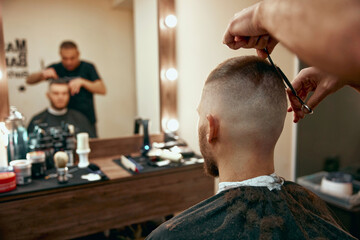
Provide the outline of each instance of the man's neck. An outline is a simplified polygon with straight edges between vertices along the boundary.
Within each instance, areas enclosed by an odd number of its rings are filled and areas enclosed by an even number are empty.
[[[219,180],[221,182],[236,182],[264,175],[269,175],[274,173],[274,162],[273,151],[266,153],[260,151],[262,150],[252,152],[245,150],[239,150],[237,151],[226,151],[231,154],[222,154],[222,156],[218,158]]]
[[[68,109],[66,108],[61,109],[57,109],[51,106],[49,107],[47,108],[49,109],[47,109],[50,114],[57,116],[65,115],[67,113]]]

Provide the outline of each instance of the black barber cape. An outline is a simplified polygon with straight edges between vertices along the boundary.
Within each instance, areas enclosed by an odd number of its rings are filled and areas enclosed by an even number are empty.
[[[341,229],[339,225],[333,219],[325,203],[314,194],[297,184],[292,182],[285,182],[280,191],[276,190],[271,191],[266,187],[240,187],[227,190],[220,193],[188,209],[164,223],[152,232],[146,239],[182,240],[199,239],[229,240],[242,239],[250,240],[261,239],[282,239],[286,240],[315,239],[333,239],[339,240],[356,239]]]
[[[58,115],[56,115],[51,114],[47,109],[33,117],[30,122],[27,129],[28,133],[32,133],[34,130],[35,125],[37,125],[43,123],[47,123],[49,128],[50,127],[57,127],[61,126],[62,122],[74,125],[76,134],[80,132],[87,132],[91,138],[97,137],[96,136],[96,134],[95,134],[91,125],[88,119],[81,113],[77,111],[72,109],[68,109],[66,113],[63,115],[56,116]]]

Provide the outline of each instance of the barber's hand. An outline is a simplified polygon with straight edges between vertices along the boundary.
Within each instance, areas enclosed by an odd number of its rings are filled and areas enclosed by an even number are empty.
[[[81,78],[74,78],[76,79],[72,79],[68,84],[70,89],[70,92],[72,96],[79,93],[81,88],[82,87],[85,80]]]
[[[54,68],[48,68],[44,70],[43,69],[42,74],[44,79],[58,79],[58,76]]]
[[[241,48],[253,48],[257,49],[258,56],[262,58],[266,58],[267,56],[263,49],[266,47],[270,54],[278,43],[278,42],[274,37],[270,36],[268,32],[264,29],[260,27],[256,20],[258,10],[260,2],[248,8],[244,9],[236,14],[230,22],[224,34],[223,41],[228,47],[235,50]]]
[[[334,76],[327,73],[323,72],[318,69],[314,67],[309,67],[301,70],[292,83],[292,84],[298,95],[304,101],[310,92],[314,91],[313,95],[308,99],[307,104],[312,110],[327,96],[343,87],[347,83],[344,81],[342,81],[338,78]],[[294,117],[293,122],[297,122],[301,119],[303,119],[308,112],[304,109],[304,113],[301,108],[302,106],[296,97],[292,93],[290,89],[287,89],[287,93],[290,101],[291,107],[288,108],[288,112],[294,111]]]

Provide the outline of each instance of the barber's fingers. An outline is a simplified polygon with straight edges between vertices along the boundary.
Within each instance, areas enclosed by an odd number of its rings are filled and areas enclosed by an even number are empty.
[[[51,72],[52,76],[52,78],[57,79],[59,78],[55,70],[54,69],[50,69],[52,70],[52,74]]]
[[[272,52],[277,44],[280,42],[275,38],[271,36],[270,37],[267,45],[267,49],[269,53],[273,53]]]
[[[227,43],[228,47],[230,47],[232,49],[236,50],[246,45],[248,41],[248,38],[244,37],[236,36],[231,38],[233,39]]]
[[[344,86],[345,82],[338,78],[334,76],[324,72],[314,67],[308,67],[310,68],[303,69],[297,76],[292,83],[293,87],[297,92],[299,97],[304,100],[310,92],[314,92],[307,101],[307,105],[313,110],[317,107],[320,102],[330,94],[338,90]],[[294,111],[294,122],[295,122],[304,117],[306,112],[304,113],[301,109],[301,105],[294,95],[288,90],[287,92],[290,100],[291,106],[287,111]]]
[[[260,39],[261,39],[261,36],[245,37],[239,36],[235,36],[234,39],[234,43],[232,48],[234,49],[243,48],[255,48],[255,47]]]
[[[323,99],[343,86],[340,81],[340,85],[337,78],[329,77],[330,76],[325,77],[324,75],[324,78],[319,81],[318,85],[315,90],[312,96],[309,98],[308,102],[308,106],[312,109],[313,109],[318,106],[318,105]]]
[[[263,49],[266,45],[269,37],[268,35],[264,35],[262,36],[243,37],[235,37],[235,42],[238,39],[240,39],[246,43],[241,47],[246,48],[256,48],[261,45],[264,47],[262,47]]]
[[[264,48],[266,47],[268,51],[269,53],[270,54],[271,54],[273,50],[278,43],[278,40],[271,36],[269,36],[269,38],[265,46],[261,48],[257,48],[257,55],[262,58],[264,59],[267,58],[267,54],[264,50]]]
[[[80,89],[80,87],[76,84],[71,84],[71,83],[70,81],[69,86],[71,95],[73,96],[79,93]]]
[[[270,37],[269,35],[262,35],[264,36],[260,36],[257,41],[254,47],[254,48],[259,49],[264,49],[268,44]]]
[[[332,90],[328,88],[321,85],[321,84],[314,88],[316,89],[307,90],[307,92],[314,91],[314,92],[310,97],[307,102],[307,105],[313,110],[315,109],[322,100],[330,94],[332,93]],[[306,114],[310,113],[305,109],[302,109],[302,106],[298,99],[288,90],[287,92],[290,100],[291,106],[288,110],[289,112],[292,111],[294,112],[294,117],[293,122],[297,122],[305,117],[305,113]],[[305,95],[301,94],[302,96],[299,95],[303,101],[305,100],[308,94],[306,94],[304,98],[303,96]]]
[[[293,94],[290,89],[287,89],[287,93],[290,103],[291,106],[289,107],[288,112],[294,111],[294,117],[293,121],[296,123],[297,122],[305,117],[305,113],[302,110],[302,106],[298,99]],[[306,98],[305,96],[304,100]]]
[[[310,92],[314,92],[312,96],[308,99],[307,104],[311,109],[315,108],[326,96],[340,88],[337,83],[337,79],[321,71],[314,67],[310,67],[301,70],[292,83],[295,90],[302,99],[305,99]]]
[[[317,85],[317,81],[314,81],[313,73],[311,68],[307,68],[302,70],[301,70],[297,76],[295,78],[292,83],[292,85],[298,96],[303,100],[305,100],[308,94],[312,91],[316,89]],[[287,92],[289,96],[290,103],[292,103],[293,110],[296,109],[301,108],[301,105],[297,98],[293,95],[289,88]]]
[[[70,92],[73,97],[75,95],[75,91],[74,87],[70,87]]]
[[[58,79],[58,76],[56,72],[53,68],[47,68],[49,69],[45,69],[42,73],[44,78],[47,79],[53,78],[54,79]]]
[[[312,69],[310,68],[308,69],[303,69],[296,77],[292,83],[293,86],[299,97],[304,101],[305,101],[309,93],[315,90],[317,86],[317,83],[316,78],[312,77],[314,73]],[[305,114],[302,108],[302,104],[300,102],[291,91],[290,89],[287,89],[287,92],[290,103],[291,106],[289,107],[288,112],[294,111],[294,117],[293,122],[297,122],[305,117]],[[313,109],[309,104],[308,102],[308,106]]]
[[[290,106],[287,110],[287,112],[293,112],[293,122],[296,123],[301,119],[305,117],[305,114],[301,111],[301,107],[297,106],[297,104],[298,104],[302,105],[300,103],[294,95],[287,89],[288,99],[289,97],[290,102]]]
[[[233,49],[238,49],[240,44],[236,44],[234,39],[237,36],[244,38],[246,37],[249,38],[253,36],[260,36],[268,33],[267,31],[259,26],[254,20],[254,19],[258,17],[258,10],[260,3],[255,4],[242,10],[234,15],[230,21],[225,31],[223,38],[223,43],[229,47]]]
[[[254,37],[250,37],[247,44],[244,46],[242,47],[245,48],[255,48],[256,45],[258,41],[261,37],[262,36],[252,36]]]
[[[237,49],[239,48],[235,48],[235,36],[231,35],[230,32],[227,31],[227,33],[226,31],[223,37],[223,44],[226,44],[229,48],[233,49]]]
[[[74,88],[72,88],[71,91],[71,95],[73,96],[77,94],[78,94],[80,89],[76,87]]]
[[[257,52],[258,56],[264,59],[267,57],[267,53],[264,50],[264,48],[267,48],[268,52],[271,53],[277,44],[278,42],[276,39],[267,34],[264,35],[248,37],[238,36],[233,37],[232,42],[228,42],[228,47],[230,44],[232,49],[247,48],[245,49],[253,48],[257,50]]]

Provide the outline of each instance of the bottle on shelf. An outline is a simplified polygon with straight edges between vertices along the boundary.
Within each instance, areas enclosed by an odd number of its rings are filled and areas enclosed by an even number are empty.
[[[8,138],[8,145],[7,149],[8,155],[8,161],[16,160],[21,159],[26,159],[27,149],[28,151],[28,135],[27,130],[24,123],[24,118],[22,114],[18,111],[16,107],[12,106],[10,108],[10,114],[6,121],[6,126],[9,131]]]

